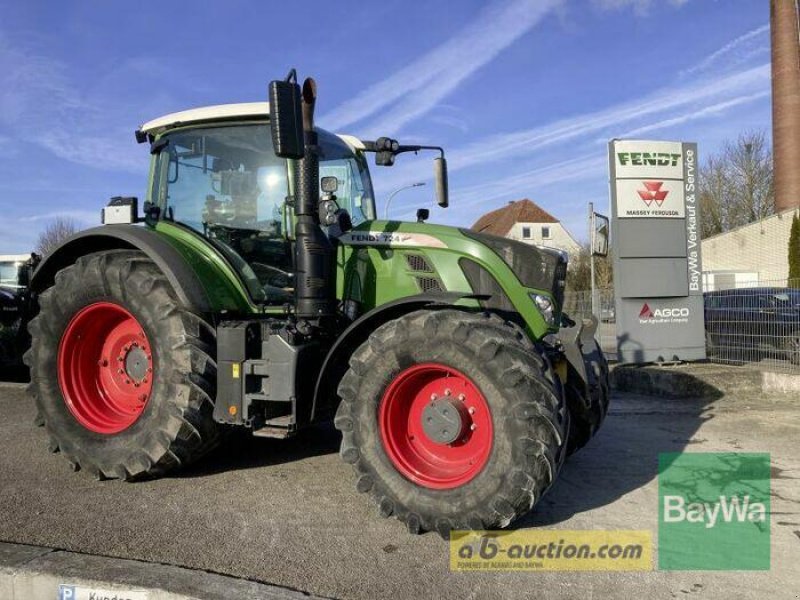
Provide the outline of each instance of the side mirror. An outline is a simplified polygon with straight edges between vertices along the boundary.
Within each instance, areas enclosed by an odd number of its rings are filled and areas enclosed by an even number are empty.
[[[275,153],[279,158],[298,159],[303,159],[305,149],[301,105],[301,92],[296,80],[296,74],[293,68],[285,81],[274,80],[269,85],[270,119],[272,141]]]
[[[423,208],[419,208],[416,212],[417,223],[424,223],[428,218],[429,220],[430,213],[429,209]]]
[[[442,156],[434,159],[434,175],[436,196],[438,205],[443,208],[447,208],[449,204],[448,189],[448,180],[446,159]]]
[[[608,255],[609,241],[609,222],[608,218],[600,214],[594,213],[593,222],[592,241],[592,255],[604,257]]]

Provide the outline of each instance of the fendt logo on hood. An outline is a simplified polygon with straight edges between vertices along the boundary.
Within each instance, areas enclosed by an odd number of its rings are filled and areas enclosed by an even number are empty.
[[[640,323],[687,323],[690,312],[688,307],[662,308],[651,309],[647,303],[644,303],[639,314],[639,319]]]
[[[644,181],[642,182],[646,189],[644,190],[637,190],[640,197],[648,207],[655,201],[658,207],[661,207],[669,192],[661,189],[664,183],[663,181]]]

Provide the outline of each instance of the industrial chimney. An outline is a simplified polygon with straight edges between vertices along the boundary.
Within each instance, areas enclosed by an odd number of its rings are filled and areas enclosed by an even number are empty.
[[[776,212],[795,207],[800,207],[800,33],[798,25],[798,0],[771,0],[772,111],[775,208]]]

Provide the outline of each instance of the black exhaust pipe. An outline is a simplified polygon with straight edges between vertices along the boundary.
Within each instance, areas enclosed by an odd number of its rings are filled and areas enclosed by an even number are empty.
[[[299,171],[297,175],[296,200],[294,209],[296,218],[295,231],[295,311],[298,319],[311,320],[316,318],[317,324],[335,315],[335,250],[330,240],[321,228],[319,216],[319,169],[318,136],[314,129],[314,111],[316,99],[316,82],[311,78],[307,78],[302,85],[302,118],[305,148],[304,156],[299,162]]]

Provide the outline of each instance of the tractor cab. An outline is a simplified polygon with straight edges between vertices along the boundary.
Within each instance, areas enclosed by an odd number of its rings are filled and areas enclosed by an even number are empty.
[[[266,102],[206,107],[168,115],[145,124],[140,131],[150,139],[153,156],[148,203],[162,218],[192,229],[210,241],[236,265],[256,303],[281,304],[290,301],[293,293],[292,243],[294,235],[294,212],[291,205],[294,194],[296,162],[278,157],[274,151],[270,134],[269,106]],[[333,200],[335,209],[345,210],[353,226],[375,218],[375,199],[362,143],[354,137],[336,135],[318,129],[320,182],[325,181],[327,197]]]

